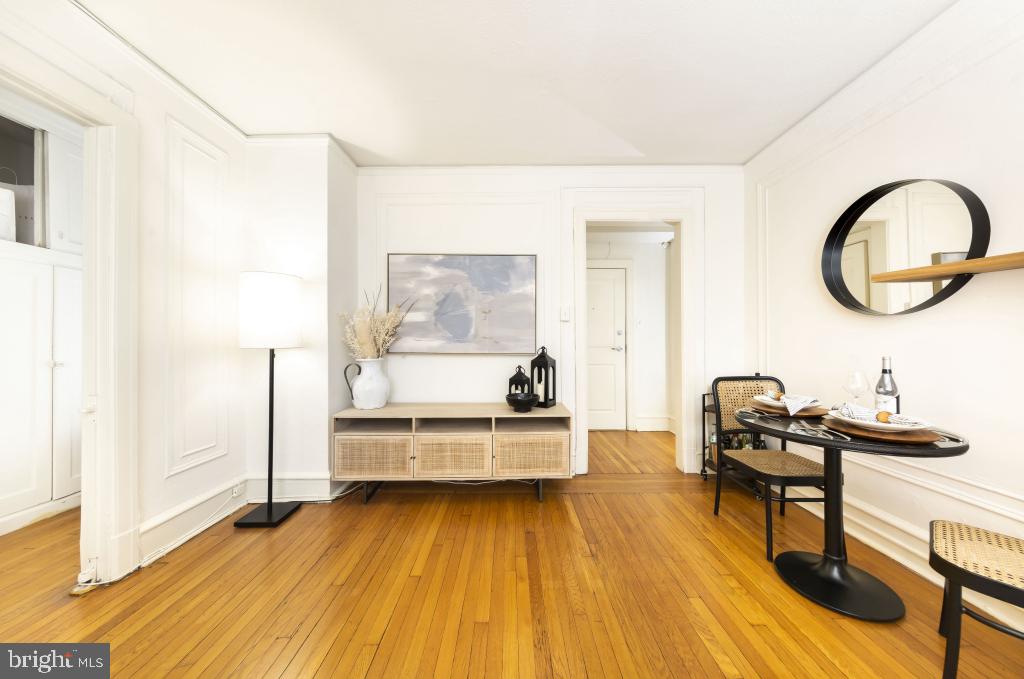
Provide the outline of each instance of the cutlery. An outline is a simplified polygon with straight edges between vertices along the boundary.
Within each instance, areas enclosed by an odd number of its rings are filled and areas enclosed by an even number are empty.
[[[966,441],[964,439],[945,431],[935,428],[931,428],[932,431],[945,439],[946,442],[959,443],[963,443]]]
[[[747,408],[742,408],[735,411],[738,414],[743,414],[764,419],[770,421],[778,422],[782,421],[778,417]]]
[[[839,440],[852,441],[850,437],[842,433],[830,429],[824,425],[811,425],[804,419],[799,420],[801,427],[798,431],[807,432],[815,432],[811,435],[817,436],[831,440]]]

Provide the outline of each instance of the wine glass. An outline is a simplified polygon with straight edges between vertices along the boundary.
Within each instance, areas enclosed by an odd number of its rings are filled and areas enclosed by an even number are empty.
[[[859,405],[859,398],[867,393],[869,386],[864,373],[858,370],[853,370],[848,373],[843,389],[853,397],[855,404]]]

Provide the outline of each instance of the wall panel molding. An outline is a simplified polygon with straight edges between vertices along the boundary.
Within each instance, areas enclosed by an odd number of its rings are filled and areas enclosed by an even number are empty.
[[[229,283],[224,279],[222,217],[228,157],[225,152],[176,119],[167,117],[167,210],[164,246],[165,315],[167,343],[164,376],[168,396],[164,409],[166,430],[167,478],[228,454],[228,408],[226,388],[230,357],[227,351],[229,339],[228,325],[223,318],[222,309],[226,308],[224,291]]]

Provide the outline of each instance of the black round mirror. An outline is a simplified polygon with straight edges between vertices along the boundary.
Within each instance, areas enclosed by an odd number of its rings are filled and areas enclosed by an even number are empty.
[[[963,273],[944,280],[921,282],[876,282],[873,277],[889,272],[981,257],[986,255],[990,237],[989,217],[981,200],[966,187],[951,181],[912,179],[898,181],[873,189],[847,208],[832,228],[825,242],[822,258],[822,273],[829,292],[845,307],[865,314],[880,315],[907,314],[930,307],[947,298],[964,286],[971,276]]]

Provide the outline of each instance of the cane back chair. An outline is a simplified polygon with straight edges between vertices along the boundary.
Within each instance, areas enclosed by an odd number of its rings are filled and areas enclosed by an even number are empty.
[[[785,505],[790,502],[822,502],[823,498],[786,498],[787,486],[810,486],[822,488],[824,483],[824,469],[823,465],[786,450],[784,440],[779,450],[757,449],[724,449],[725,437],[741,433],[758,434],[740,424],[734,415],[738,409],[746,408],[753,397],[771,391],[785,392],[781,380],[773,377],[756,375],[720,377],[712,382],[712,391],[716,413],[716,443],[718,447],[714,512],[717,517],[720,508],[722,479],[726,476],[748,488],[753,481],[755,495],[765,501],[766,556],[768,561],[773,561],[772,502],[778,502],[780,516],[785,516]],[[771,490],[774,484],[780,488],[776,498]]]
[[[964,587],[1024,608],[1024,539],[1014,537],[952,521],[937,520],[930,523],[930,566],[946,579],[938,633],[946,637],[946,644],[943,679],[954,679],[957,675],[961,630],[961,614],[965,614],[986,625],[1020,639],[1024,639],[1024,633],[990,619],[962,605],[962,591]]]

